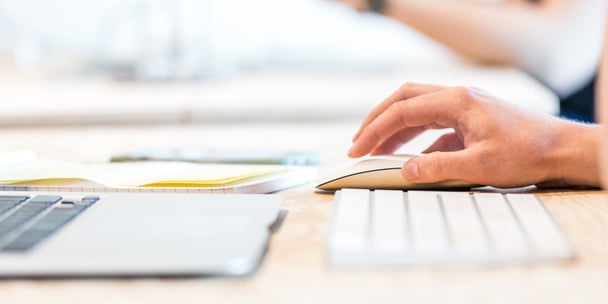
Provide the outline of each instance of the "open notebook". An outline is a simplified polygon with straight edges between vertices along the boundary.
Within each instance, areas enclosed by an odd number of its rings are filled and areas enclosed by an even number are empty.
[[[308,182],[315,177],[315,169],[308,167],[273,165],[198,164],[181,162],[144,162],[122,163],[84,163],[36,159],[35,155],[21,152],[17,154],[0,155],[0,190],[75,191],[116,192],[187,192],[210,193],[269,193]]]

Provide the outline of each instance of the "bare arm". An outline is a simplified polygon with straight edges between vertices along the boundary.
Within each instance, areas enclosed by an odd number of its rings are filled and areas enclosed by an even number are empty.
[[[533,4],[517,2],[497,5],[465,1],[394,0],[388,0],[386,4],[385,14],[410,26],[463,54],[479,60],[504,63],[518,63],[518,48],[533,44],[546,30],[547,20],[556,8],[549,9],[549,4],[538,8]]]
[[[590,76],[596,67],[601,48],[605,1],[601,0],[548,0],[532,3],[525,1],[506,1],[499,3],[484,3],[473,1],[402,0],[386,0],[385,14],[407,25],[416,29],[462,54],[481,61],[516,65],[536,76],[564,95],[579,85]],[[366,1],[358,0],[339,0],[359,9],[363,9]]]

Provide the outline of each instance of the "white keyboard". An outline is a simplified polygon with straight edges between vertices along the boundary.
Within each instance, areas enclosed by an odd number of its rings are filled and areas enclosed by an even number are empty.
[[[359,266],[374,265],[428,265],[445,264],[450,265],[525,262],[573,258],[574,253],[570,244],[539,200],[533,194],[511,194],[422,191],[344,189],[336,192],[332,220],[327,242],[327,253],[330,264],[336,266],[355,265]]]

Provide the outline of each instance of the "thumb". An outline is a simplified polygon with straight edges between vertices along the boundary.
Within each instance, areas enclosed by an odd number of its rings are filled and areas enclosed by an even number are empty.
[[[402,169],[402,173],[407,180],[416,183],[430,183],[453,179],[468,180],[466,177],[467,167],[470,167],[471,161],[467,161],[467,154],[470,159],[470,151],[462,150],[452,152],[434,152],[421,156],[412,158],[405,163]]]

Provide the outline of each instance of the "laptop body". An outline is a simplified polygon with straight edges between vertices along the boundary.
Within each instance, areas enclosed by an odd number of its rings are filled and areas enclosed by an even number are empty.
[[[254,271],[262,258],[266,248],[270,232],[269,228],[277,219],[282,198],[276,195],[238,194],[103,193],[87,193],[17,192],[0,192],[0,205],[10,206],[12,197],[27,197],[26,202],[22,202],[0,214],[0,277],[8,278],[21,277],[169,276],[191,276],[242,275]],[[15,229],[15,220],[22,220],[29,218]]]

